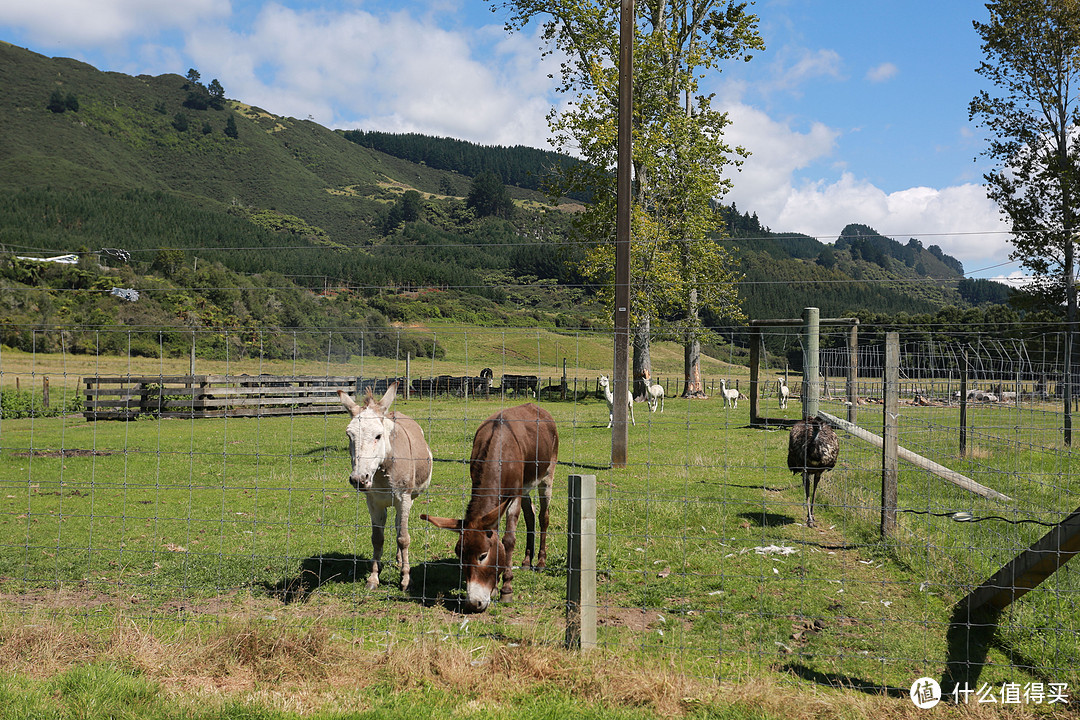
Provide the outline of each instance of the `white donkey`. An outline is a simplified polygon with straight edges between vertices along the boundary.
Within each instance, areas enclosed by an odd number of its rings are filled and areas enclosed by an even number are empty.
[[[790,391],[784,379],[777,379],[778,389],[778,393],[779,407],[782,409],[786,409],[788,400],[790,395]]]
[[[378,403],[374,399],[371,388],[367,389],[363,405],[359,405],[344,391],[338,390],[339,397],[352,416],[346,429],[352,466],[349,481],[357,490],[364,493],[372,525],[373,565],[366,584],[368,589],[378,588],[388,506],[394,505],[397,536],[397,559],[402,573],[401,588],[406,590],[410,581],[408,518],[413,501],[429,485],[432,473],[433,459],[422,429],[411,417],[388,410],[396,395],[397,383],[392,383]]]
[[[602,375],[599,379],[599,384],[602,389],[609,408],[609,423],[608,428],[611,428],[613,424],[613,412],[614,398],[610,386],[610,381],[606,375]],[[627,399],[628,413],[633,425],[636,425],[633,412],[633,394],[628,389],[627,394]]]

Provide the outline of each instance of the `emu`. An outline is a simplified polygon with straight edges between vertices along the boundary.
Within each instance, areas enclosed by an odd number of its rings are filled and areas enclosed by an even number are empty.
[[[664,402],[665,392],[662,385],[651,383],[651,376],[649,371],[645,370],[642,375],[646,385],[646,400],[649,406],[651,412],[656,412],[658,402],[662,414],[664,410]]]
[[[829,424],[815,417],[798,421],[790,430],[788,453],[788,466],[791,472],[802,474],[807,510],[807,525],[814,528],[813,506],[819,481],[822,473],[835,467],[839,449],[839,439]],[[811,486],[811,475],[813,479]]]
[[[603,391],[607,403],[609,407],[609,423],[608,428],[611,428],[613,424],[613,414],[614,398],[610,386],[610,381],[606,375],[602,375],[599,380],[599,384]],[[633,393],[627,390],[627,400],[628,412],[633,425],[636,425],[633,412]]]
[[[777,379],[778,387],[778,397],[780,409],[786,409],[790,391],[784,379]]]
[[[730,406],[737,409],[738,398],[743,397],[738,388],[728,389],[726,384],[726,380],[721,379],[721,384],[722,394],[724,401],[724,406],[726,407]]]

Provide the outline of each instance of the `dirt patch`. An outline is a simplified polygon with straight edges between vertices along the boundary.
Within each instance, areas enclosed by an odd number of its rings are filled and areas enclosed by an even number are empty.
[[[33,450],[25,452],[21,452],[11,453],[15,457],[36,457],[59,458],[80,457],[109,456],[113,454],[111,451],[103,451],[72,448],[55,450]]]

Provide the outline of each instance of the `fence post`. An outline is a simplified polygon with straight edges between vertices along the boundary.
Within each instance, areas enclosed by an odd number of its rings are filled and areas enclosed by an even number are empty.
[[[803,418],[811,418],[816,416],[819,408],[820,389],[819,370],[819,340],[820,312],[818,308],[808,307],[803,310],[804,355],[803,362],[804,375],[802,392]]]
[[[596,646],[596,479],[595,475],[569,475],[568,480],[569,510],[568,523],[568,565],[566,619],[566,646],[570,649],[590,650]]]
[[[847,371],[846,395],[849,404],[847,414],[849,423],[857,424],[858,395],[857,387],[858,373],[858,321],[856,320],[852,325],[849,332],[849,359]]]
[[[43,389],[43,396],[42,403],[43,409],[47,410],[50,406],[50,395],[49,378],[47,375],[43,377],[42,385]]]
[[[898,416],[899,412],[898,392],[899,388],[899,341],[897,332],[889,332],[886,336],[886,353],[884,382],[883,439],[882,492],[881,504],[881,533],[884,538],[896,533],[897,488],[898,482],[899,454],[898,444],[899,428]]]
[[[961,364],[960,393],[959,445],[959,452],[961,458],[966,457],[967,453],[967,405],[968,383],[968,358],[967,347],[962,350]]]

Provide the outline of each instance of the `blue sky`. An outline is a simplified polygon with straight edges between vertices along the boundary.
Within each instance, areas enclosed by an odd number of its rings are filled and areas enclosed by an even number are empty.
[[[984,86],[975,69],[983,56],[971,21],[987,17],[984,3],[965,0],[884,3],[844,0],[759,0],[753,5],[767,49],[748,63],[733,64],[703,81],[734,120],[728,138],[752,151],[726,200],[755,213],[772,230],[804,232],[829,243],[848,222],[864,223],[902,242],[913,236],[960,259],[971,276],[986,277],[1018,275],[1018,264],[1008,262],[1008,234],[982,186],[984,136],[967,118],[968,101]],[[486,0],[404,0],[393,3],[362,0],[253,2],[246,0],[37,0],[0,3],[0,38],[42,54],[78,58],[103,70],[154,75],[197,68],[206,82],[217,77],[228,95],[281,115],[312,119],[328,127],[373,129],[447,136],[488,144],[547,146],[546,113],[560,102],[540,55],[535,29],[510,36],[503,29],[503,10],[494,13]]]

